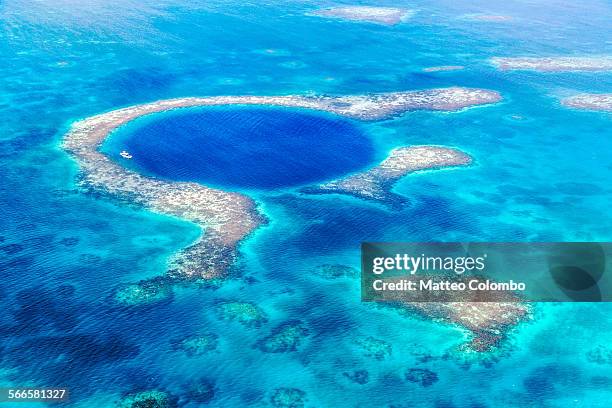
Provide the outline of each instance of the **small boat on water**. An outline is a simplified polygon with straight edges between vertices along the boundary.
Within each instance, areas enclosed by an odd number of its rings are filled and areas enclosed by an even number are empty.
[[[131,159],[133,156],[128,152],[124,150],[120,152],[120,156],[126,159]]]

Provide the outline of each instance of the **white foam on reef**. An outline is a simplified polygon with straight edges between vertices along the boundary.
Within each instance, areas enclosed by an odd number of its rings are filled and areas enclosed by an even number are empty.
[[[505,22],[514,20],[512,16],[495,14],[471,14],[465,16],[468,20],[487,22]]]
[[[592,56],[590,57],[514,57],[510,58],[500,57],[495,57],[491,59],[491,63],[501,70],[528,70],[546,72],[583,71],[608,71],[612,70],[612,56]]]
[[[453,71],[462,70],[466,68],[464,66],[454,65],[446,65],[444,66],[436,66],[428,67],[423,69],[423,72],[440,72]]]
[[[128,199],[154,211],[175,216],[193,222],[203,228],[203,234],[198,241],[183,250],[172,259],[169,270],[169,277],[185,280],[215,279],[223,277],[237,257],[236,246],[266,220],[252,199],[240,193],[228,192],[191,182],[172,182],[145,176],[123,167],[99,151],[99,147],[107,136],[122,125],[143,116],[185,107],[228,105],[264,105],[312,109],[325,111],[360,120],[381,120],[412,110],[456,111],[471,106],[498,102],[501,98],[497,92],[479,89],[453,87],[449,88],[418,91],[334,97],[328,96],[315,97],[295,96],[242,96],[192,97],[163,100],[119,109],[84,119],[75,123],[63,139],[63,147],[78,161],[82,174],[82,184],[86,187]],[[418,160],[413,149],[412,161]],[[385,172],[396,171],[390,166]],[[419,151],[426,154],[428,149]]]
[[[612,112],[612,94],[581,94],[566,98],[561,101],[562,105],[572,108],[597,111]]]
[[[406,20],[414,15],[414,11],[406,9],[387,7],[359,6],[342,6],[340,7],[335,7],[318,10],[311,13],[313,15],[330,18],[342,19],[352,21],[361,21],[389,25],[394,25]]]

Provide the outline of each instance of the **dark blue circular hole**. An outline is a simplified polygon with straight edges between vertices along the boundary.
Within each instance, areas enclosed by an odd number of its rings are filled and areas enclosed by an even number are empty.
[[[373,148],[371,142],[358,126],[349,120],[329,114],[309,110],[235,106],[191,109],[155,115],[130,126],[113,137],[112,147],[104,150],[121,160],[117,153],[121,150],[127,150],[133,158],[125,164],[152,175],[178,181],[196,181],[204,184],[241,188],[270,189],[301,185],[338,177],[362,168],[373,160]]]

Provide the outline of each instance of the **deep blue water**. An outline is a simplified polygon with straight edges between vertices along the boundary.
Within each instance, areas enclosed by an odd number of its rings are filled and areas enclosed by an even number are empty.
[[[205,184],[233,188],[237,187],[271,189],[305,184],[341,176],[370,164],[374,155],[372,143],[355,124],[335,116],[303,110],[254,107],[205,108],[203,109],[186,109],[142,119],[116,132],[106,145],[105,152],[144,173],[172,180],[201,182]],[[134,157],[128,163],[118,155],[123,150],[127,150]]]
[[[187,397],[194,380],[215,383],[214,407],[269,406],[274,390],[282,386],[304,390],[310,407],[555,407],[609,407],[612,396],[612,360],[592,358],[593,352],[612,343],[612,309],[609,304],[537,304],[535,321],[521,326],[508,340],[504,356],[490,364],[465,364],[472,356],[453,353],[467,334],[459,329],[360,303],[359,280],[324,280],[311,272],[318,264],[337,263],[358,267],[360,241],[474,241],[611,240],[612,118],[606,114],[568,110],[559,105],[558,98],[580,92],[611,92],[611,73],[566,73],[498,72],[487,61],[492,56],[612,55],[609,25],[612,13],[609,1],[409,1],[379,2],[417,10],[410,22],[392,27],[328,20],[306,15],[311,9],[332,4],[294,1],[245,2],[235,1],[41,1],[9,0],[0,2],[0,311],[0,385],[71,386],[71,408],[112,407],[124,393],[156,388],[174,394],[186,408],[201,406]],[[360,134],[372,144],[371,163],[379,162],[393,147],[429,143],[456,146],[475,156],[474,167],[416,174],[402,180],[394,190],[410,199],[405,207],[393,210],[349,197],[303,195],[293,187],[246,189],[271,221],[243,244],[236,277],[216,290],[188,287],[176,289],[171,300],[148,307],[120,307],[111,298],[121,285],[164,274],[169,256],[198,237],[195,226],[79,189],[76,163],[59,147],[62,135],[74,120],[121,107],[172,97],[226,95],[349,94],[453,86],[490,87],[505,97],[500,104],[453,113],[413,112],[391,120],[358,125]],[[265,353],[255,346],[277,327],[298,318],[310,331],[295,352]],[[220,300],[252,301],[268,314],[268,321],[255,329],[222,319],[214,311]],[[219,335],[217,351],[192,357],[172,346],[179,339],[205,333]],[[366,335],[389,342],[392,354],[381,361],[367,356],[354,341]],[[427,388],[404,380],[408,368],[425,368],[438,374],[439,381]],[[471,13],[508,14],[515,19],[500,23],[477,23],[463,17]],[[348,380],[344,372],[367,369],[370,381],[362,386]],[[466,65],[463,71],[424,73],[423,68],[438,65]],[[331,163],[321,163],[324,178]],[[151,116],[152,124],[166,116]]]

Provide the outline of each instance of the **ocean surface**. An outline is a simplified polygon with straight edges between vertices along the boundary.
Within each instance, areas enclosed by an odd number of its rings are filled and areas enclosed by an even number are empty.
[[[20,406],[114,407],[124,395],[149,389],[168,392],[184,407],[279,407],[278,389],[299,389],[307,407],[610,407],[612,392],[612,304],[536,304],[533,320],[516,327],[499,351],[480,356],[458,350],[468,335],[462,329],[360,302],[359,277],[327,279],[315,273],[324,263],[359,267],[360,241],[612,241],[612,115],[570,110],[561,106],[558,99],[581,92],[612,92],[612,73],[499,72],[487,62],[493,56],[612,55],[612,5],[606,1],[381,1],[374,4],[415,9],[412,19],[393,27],[312,17],[307,12],[339,3],[282,1],[48,1],[2,0],[0,8],[0,311],[0,386],[70,387],[71,400],[63,404],[25,404]],[[121,107],[173,97],[223,95],[351,94],[410,90],[458,85],[498,90],[503,102],[453,113],[413,112],[385,121],[361,123],[309,111],[254,108],[195,109],[144,118],[116,132],[104,147],[120,163],[123,148],[135,154],[129,166],[163,178],[200,181],[251,195],[269,221],[242,244],[234,277],[215,289],[177,287],[169,300],[145,306],[119,306],[113,296],[121,286],[164,274],[170,256],[198,237],[198,227],[78,187],[78,166],[59,144],[73,121]],[[379,162],[396,146],[432,144],[458,147],[475,157],[474,166],[408,175],[393,190],[409,198],[405,207],[393,209],[347,196],[300,194],[300,186],[350,173]],[[267,318],[260,325],[248,326],[221,317],[218,305],[229,300],[257,305]],[[303,326],[296,349],[267,352],[261,341],[286,323]],[[215,348],[194,356],[175,346],[184,338],[216,335]],[[404,374],[415,367],[433,372],[437,381],[425,384],[410,382]],[[466,17],[475,14],[509,15],[511,21],[479,22]],[[424,67],[464,64],[465,70],[424,73]],[[205,402],[194,397],[193,388],[210,389]],[[205,165],[225,166],[233,164],[220,174]],[[249,129],[255,117],[262,124]]]

